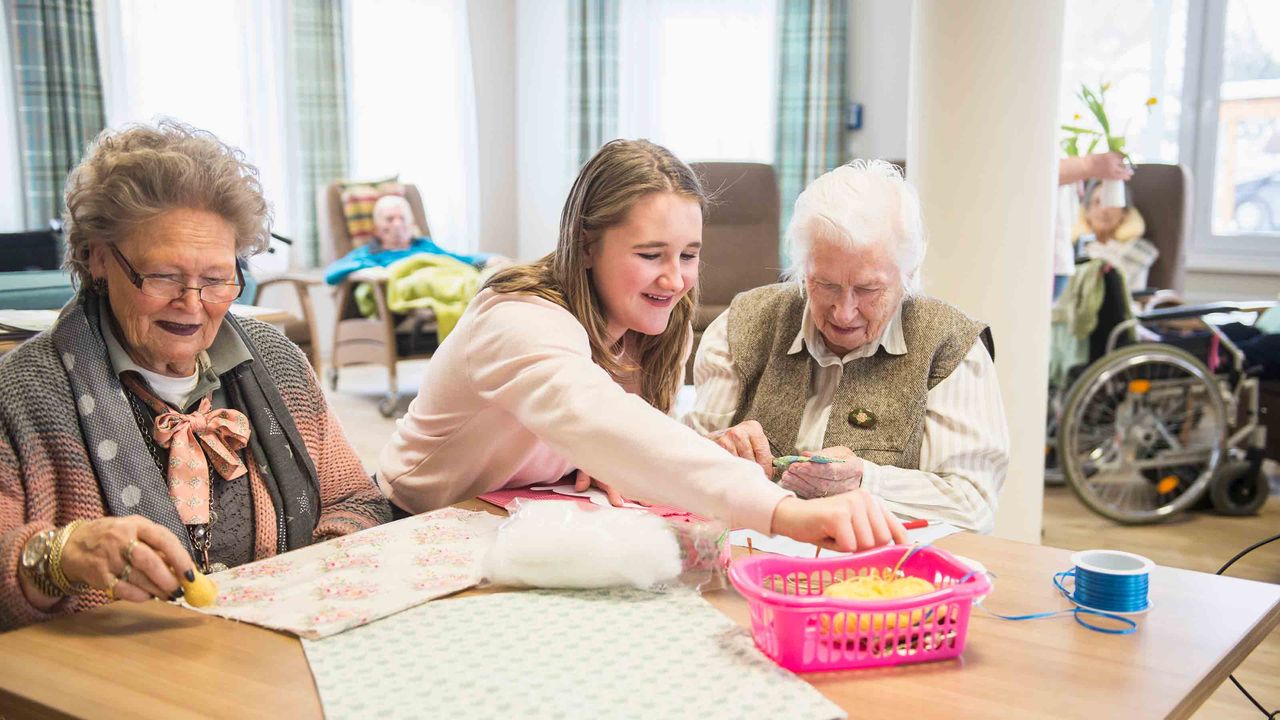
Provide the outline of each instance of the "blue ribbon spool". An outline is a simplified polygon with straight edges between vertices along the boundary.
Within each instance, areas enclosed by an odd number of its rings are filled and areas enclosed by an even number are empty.
[[[1151,560],[1133,553],[1111,550],[1090,550],[1074,553],[1072,558],[1073,569],[1056,575],[1054,581],[1059,590],[1072,602],[1077,605],[1076,620],[1092,630],[1116,634],[1127,634],[1136,630],[1136,622],[1124,616],[1144,613],[1152,607],[1148,597],[1149,576],[1154,564]],[[1084,621],[1079,615],[1086,613],[1116,620],[1126,627],[1122,629],[1104,628]],[[1062,582],[1069,578],[1073,580],[1073,588],[1069,591]]]

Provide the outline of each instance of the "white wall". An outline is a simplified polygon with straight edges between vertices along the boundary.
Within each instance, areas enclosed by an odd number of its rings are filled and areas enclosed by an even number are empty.
[[[930,240],[924,268],[925,290],[991,325],[996,345],[996,366],[1010,431],[1011,461],[997,511],[996,534],[1023,541],[1039,542],[1041,528],[1049,332],[1051,245],[1057,170],[1056,133],[1064,0],[971,0],[963,4],[924,2],[916,5],[912,26],[911,90],[907,164],[908,176],[919,191]],[[998,213],[988,208],[993,198],[1002,203]],[[1000,156],[992,163],[991,148],[1000,148]]]
[[[863,104],[863,129],[850,132],[848,142],[851,157],[905,159],[907,152],[907,117],[912,3],[904,0],[849,0],[849,65],[850,101]]]
[[[468,0],[468,12],[477,123],[480,225],[479,230],[479,250],[512,256],[518,255],[516,212],[516,0]]]
[[[568,156],[567,99],[567,4],[565,0],[516,0],[516,165],[518,239],[517,258],[527,262],[554,250],[558,231],[559,214],[577,168],[572,167]]]

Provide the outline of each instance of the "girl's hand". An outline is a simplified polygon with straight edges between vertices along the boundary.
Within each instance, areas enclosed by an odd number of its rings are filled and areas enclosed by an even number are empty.
[[[853,552],[869,549],[892,542],[907,543],[907,534],[900,521],[885,509],[879,499],[861,488],[853,491],[824,498],[805,500],[789,497],[779,502],[774,511],[771,532],[844,552]]]
[[[577,470],[575,475],[574,488],[574,492],[584,492],[590,488],[593,484],[605,493],[611,505],[615,507],[623,507],[627,501],[616,491],[610,487],[592,478],[582,470]]]

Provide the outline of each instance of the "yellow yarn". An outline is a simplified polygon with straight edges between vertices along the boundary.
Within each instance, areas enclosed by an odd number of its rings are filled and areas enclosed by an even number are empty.
[[[891,577],[892,569],[886,568],[880,572],[862,576],[855,576],[829,586],[823,592],[823,596],[845,599],[869,601],[910,597],[932,592],[935,588],[933,584],[922,578],[908,576],[897,578]],[[868,614],[846,613],[858,618],[858,628],[860,632],[905,627],[921,622],[924,610],[915,610],[908,613],[874,613]],[[822,629],[839,635],[845,632],[845,613],[833,615],[834,621],[829,624],[826,616],[821,616]]]

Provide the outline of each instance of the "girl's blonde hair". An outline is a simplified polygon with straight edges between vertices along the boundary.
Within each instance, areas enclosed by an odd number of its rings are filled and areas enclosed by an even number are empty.
[[[629,364],[609,342],[606,318],[587,263],[587,249],[600,240],[607,228],[622,224],[638,201],[651,193],[670,192],[698,202],[704,212],[708,199],[695,173],[665,148],[644,140],[614,140],[604,145],[582,168],[564,205],[556,250],[531,264],[512,267],[493,276],[485,286],[499,293],[528,293],[566,308],[586,329],[594,362],[619,379],[637,371],[641,373],[640,394],[646,401],[663,412],[671,411],[682,375],[682,354],[690,339],[692,319],[698,298],[696,286],[678,302],[663,333],[653,336],[634,333],[638,364]]]

